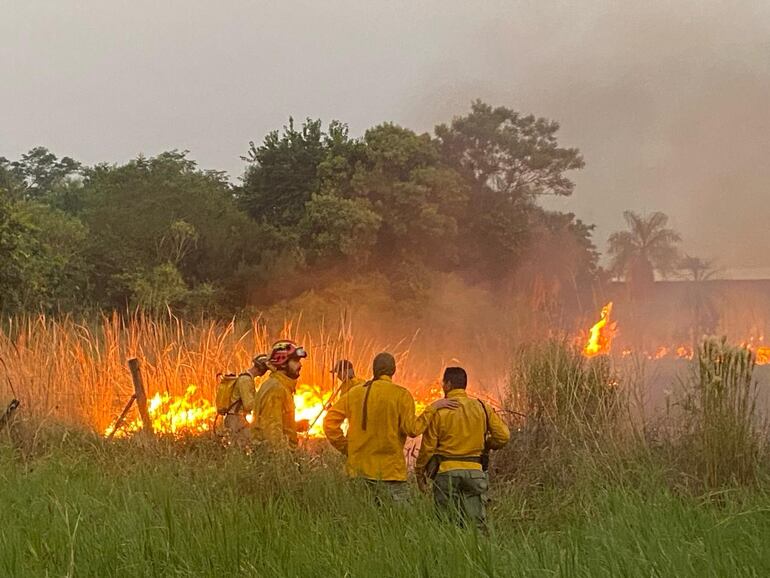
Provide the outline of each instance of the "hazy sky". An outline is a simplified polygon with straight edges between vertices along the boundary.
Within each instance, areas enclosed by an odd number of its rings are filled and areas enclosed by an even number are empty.
[[[423,132],[466,111],[474,98],[559,120],[562,143],[582,150],[588,166],[574,177],[578,185],[574,196],[554,204],[598,225],[596,240],[602,249],[609,233],[622,226],[622,210],[665,211],[683,234],[689,253],[715,258],[727,268],[770,268],[770,1],[518,1],[467,0],[357,1],[133,0],[0,0],[0,156],[15,158],[37,144],[85,162],[123,162],[140,153],[151,155],[170,148],[187,149],[203,167],[227,170],[234,178],[241,174],[247,143],[282,125],[289,116],[345,120],[356,136],[372,125],[388,119]]]

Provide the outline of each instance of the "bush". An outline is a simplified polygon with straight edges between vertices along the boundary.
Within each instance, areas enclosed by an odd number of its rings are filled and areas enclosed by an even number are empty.
[[[753,377],[756,360],[754,354],[745,348],[731,347],[724,339],[711,338],[704,341],[699,349],[696,371],[686,388],[680,406],[684,413],[679,420],[681,430],[674,444],[680,466],[687,472],[694,476],[707,488],[713,489],[735,484],[746,484],[756,481],[763,449],[761,426],[756,410],[757,384]]]

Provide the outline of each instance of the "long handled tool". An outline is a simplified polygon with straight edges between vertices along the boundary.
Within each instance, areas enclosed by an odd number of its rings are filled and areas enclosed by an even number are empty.
[[[116,420],[111,432],[106,439],[111,440],[115,434],[121,427],[125,418],[136,399],[136,395],[132,393],[132,395],[119,416]]]
[[[322,409],[314,419],[310,422],[307,430],[306,435],[308,435],[310,430],[320,418],[331,406],[333,401],[336,397],[340,391],[343,384],[341,381],[340,383],[332,392],[330,396],[325,403]]]

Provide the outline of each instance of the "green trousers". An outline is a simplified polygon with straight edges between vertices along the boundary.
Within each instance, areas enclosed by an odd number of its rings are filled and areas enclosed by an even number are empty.
[[[363,481],[378,505],[393,505],[398,506],[406,504],[410,501],[410,492],[406,481],[385,481],[365,479]]]
[[[465,526],[470,523],[474,524],[483,531],[486,527],[486,514],[484,502],[489,486],[487,473],[481,470],[459,469],[437,474],[433,486],[434,499],[439,515],[448,517],[461,526]]]

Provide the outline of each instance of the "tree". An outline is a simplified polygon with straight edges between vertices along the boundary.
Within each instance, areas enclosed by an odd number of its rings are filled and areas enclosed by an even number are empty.
[[[59,158],[45,147],[35,147],[27,153],[22,155],[20,160],[11,162],[4,157],[0,157],[0,185],[17,198],[27,200],[34,200],[51,202],[57,193],[59,189],[66,188],[68,179],[80,174],[82,170],[82,164],[69,157]]]
[[[13,200],[6,190],[0,188],[0,292],[2,296],[0,310],[9,311],[22,310],[50,311],[56,309],[72,310],[83,307],[87,278],[87,266],[82,254],[87,231],[83,224],[76,218],[41,203],[24,200]]]
[[[327,266],[342,263],[348,263],[360,268],[366,265],[372,249],[376,242],[382,218],[374,212],[367,200],[342,198],[332,194],[315,194],[305,206],[305,214],[300,226],[302,233],[302,246],[307,247],[308,265]]]
[[[594,226],[585,224],[573,214],[540,211],[532,226],[531,241],[521,266],[517,271],[515,288],[528,296],[528,300],[532,309],[549,313],[551,326],[559,320],[564,320],[564,309],[582,311],[582,297],[589,292],[598,270],[598,253],[591,237]]]
[[[178,272],[184,284],[194,291],[199,284],[208,283],[230,291],[234,302],[242,303],[246,284],[250,282],[242,272],[259,263],[262,249],[258,242],[265,234],[237,208],[223,173],[202,170],[182,152],[170,151],[153,158],[140,157],[122,166],[99,165],[85,171],[82,218],[90,230],[86,255],[93,266],[91,286],[98,288],[100,304],[120,307],[137,298],[136,274],[148,281],[152,290],[143,294],[166,294],[155,290],[159,283],[174,289],[171,293],[177,295],[179,286],[169,269],[156,269],[169,263]]]
[[[485,188],[502,194],[514,200],[530,199],[543,194],[568,195],[572,193],[575,184],[563,175],[566,171],[583,168],[584,163],[578,149],[560,147],[556,138],[559,123],[530,115],[523,115],[505,107],[493,107],[478,100],[471,104],[471,113],[464,117],[456,117],[448,126],[443,124],[436,127],[435,132],[441,144],[443,155],[479,188]]]
[[[454,170],[442,164],[436,142],[427,134],[420,135],[396,125],[386,123],[368,130],[364,135],[365,157],[358,164],[352,179],[352,196],[368,202],[381,221],[376,249],[380,269],[387,270],[404,261],[418,260],[434,269],[446,269],[456,266],[458,222],[462,217],[467,201],[467,192],[462,180]]]
[[[295,129],[294,122],[290,117],[288,126],[284,126],[282,134],[278,130],[268,133],[260,147],[251,142],[249,151],[242,159],[249,163],[244,176],[244,183],[238,194],[241,206],[253,219],[265,221],[279,227],[296,226],[302,218],[302,208],[319,189],[319,166],[328,156],[320,120],[307,119],[300,130]]]
[[[655,278],[655,272],[665,277],[674,271],[679,261],[678,245],[682,239],[677,232],[668,227],[668,218],[663,212],[655,212],[646,217],[631,211],[625,211],[623,215],[628,227],[626,231],[619,231],[610,235],[608,242],[608,253],[611,258],[611,270],[615,276],[625,278],[632,298],[642,298],[648,295]]]
[[[532,240],[532,225],[537,222],[536,198],[541,195],[570,195],[575,185],[564,173],[584,167],[583,159],[577,149],[560,147],[557,140],[558,123],[530,115],[523,115],[505,107],[494,107],[477,100],[472,105],[469,115],[453,119],[451,123],[437,126],[435,130],[443,160],[460,174],[468,187],[469,197],[466,213],[460,221],[459,238],[463,239],[459,259],[472,279],[506,281],[518,267]]]

